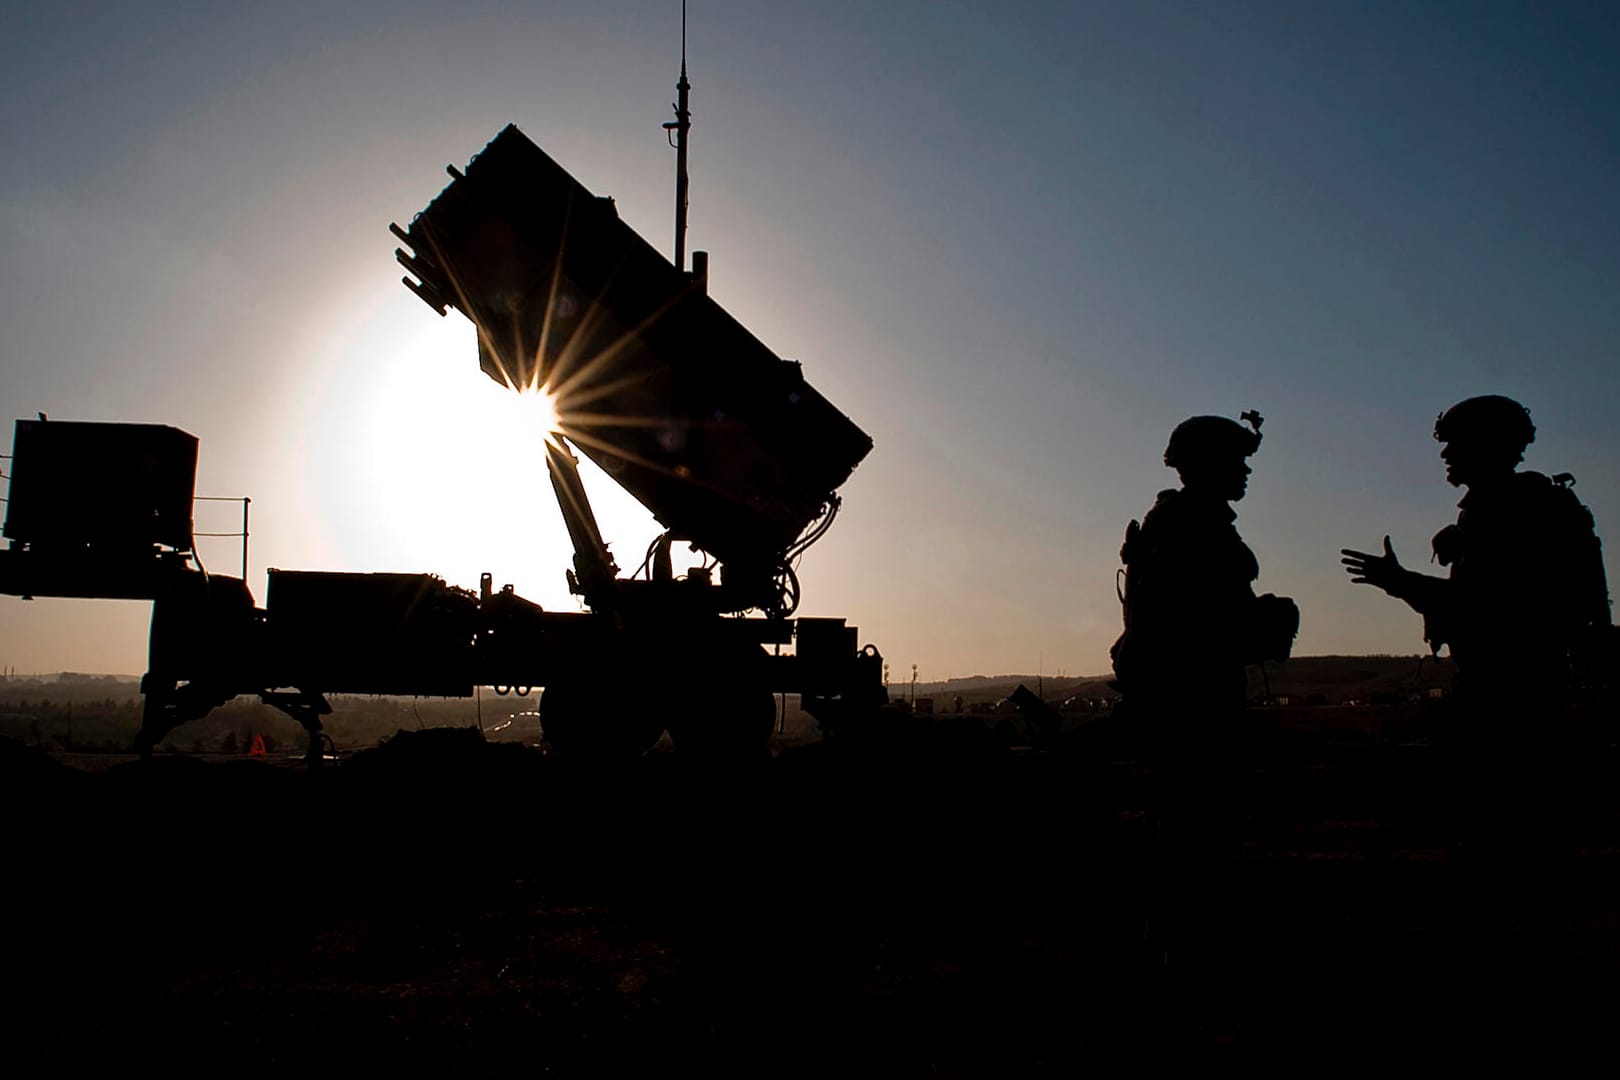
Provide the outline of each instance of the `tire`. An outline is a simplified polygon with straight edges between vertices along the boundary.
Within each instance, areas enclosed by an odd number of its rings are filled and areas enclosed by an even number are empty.
[[[539,702],[540,724],[543,738],[556,751],[567,756],[605,761],[634,759],[648,753],[663,733],[663,721],[652,719],[634,705],[617,701],[596,687],[612,684],[588,679],[571,679],[546,687]]]
[[[767,756],[770,738],[777,723],[777,705],[775,695],[758,683],[724,685],[710,695],[691,694],[670,727],[670,733],[678,753],[705,759],[744,759]]]

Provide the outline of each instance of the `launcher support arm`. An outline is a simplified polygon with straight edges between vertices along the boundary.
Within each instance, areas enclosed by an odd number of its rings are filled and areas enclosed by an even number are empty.
[[[548,472],[574,551],[574,570],[569,574],[570,590],[582,595],[593,610],[602,610],[611,605],[603,603],[614,589],[618,568],[602,536],[579,474],[578,462],[560,435],[554,434],[546,442]]]

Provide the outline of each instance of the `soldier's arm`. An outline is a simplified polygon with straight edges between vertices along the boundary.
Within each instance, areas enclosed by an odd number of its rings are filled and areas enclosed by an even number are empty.
[[[1416,611],[1430,618],[1442,615],[1449,596],[1451,583],[1447,580],[1407,569],[1400,564],[1392,547],[1390,539],[1385,535],[1382,555],[1341,548],[1341,560],[1353,582],[1370,584],[1405,602]]]

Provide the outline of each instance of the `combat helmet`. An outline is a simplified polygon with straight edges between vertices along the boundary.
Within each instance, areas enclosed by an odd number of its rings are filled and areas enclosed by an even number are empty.
[[[1248,423],[1249,427],[1228,418],[1210,415],[1194,416],[1178,424],[1172,432],[1164,454],[1164,464],[1179,471],[1193,463],[1226,457],[1245,458],[1256,452],[1262,439],[1259,429],[1263,418],[1253,410],[1242,413],[1240,418]]]
[[[1466,399],[1439,415],[1434,428],[1434,438],[1442,443],[1462,442],[1480,445],[1492,445],[1522,453],[1535,437],[1535,429],[1528,410],[1514,399],[1498,395],[1486,395]]]

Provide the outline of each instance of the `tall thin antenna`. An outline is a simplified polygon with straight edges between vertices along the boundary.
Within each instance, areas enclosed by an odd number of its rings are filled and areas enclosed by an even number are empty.
[[[677,269],[685,271],[685,240],[688,199],[687,148],[686,137],[692,123],[687,103],[690,86],[687,75],[686,54],[686,1],[682,0],[681,59],[680,77],[677,84],[678,98],[673,106],[676,120],[662,124],[667,133],[672,133],[671,142],[677,153],[675,216],[675,249],[674,262]]]

